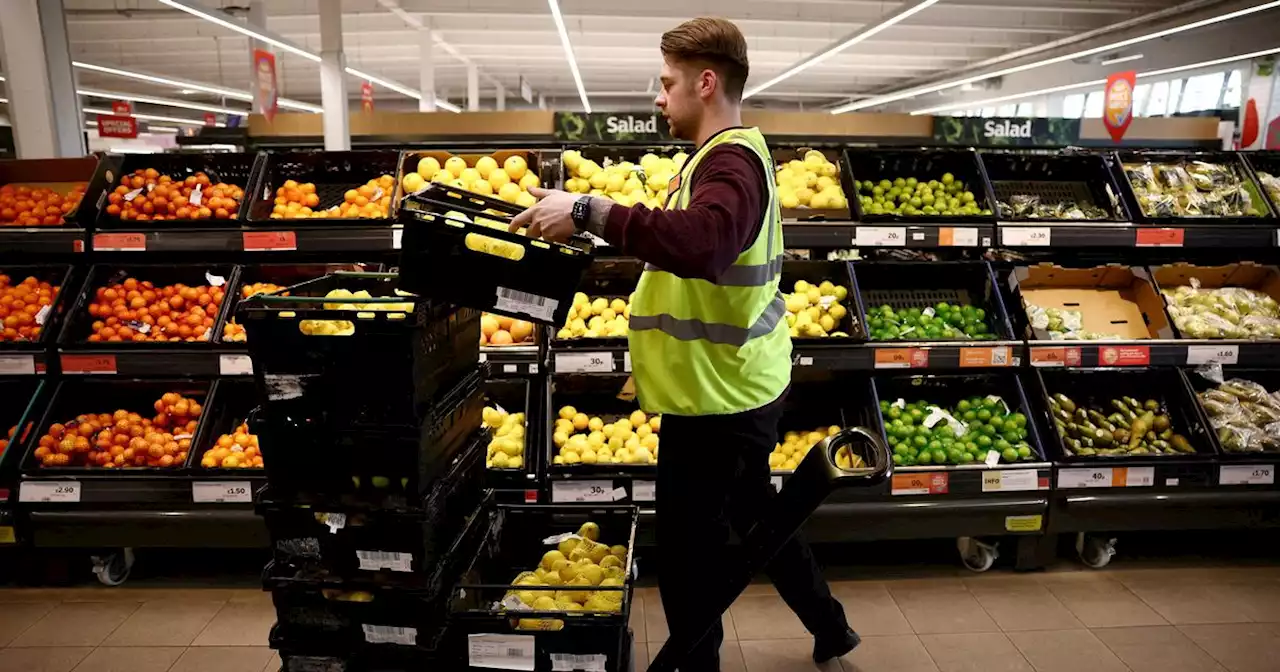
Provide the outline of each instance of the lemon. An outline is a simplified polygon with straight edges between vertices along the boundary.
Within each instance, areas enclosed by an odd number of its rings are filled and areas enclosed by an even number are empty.
[[[599,566],[603,569],[607,569],[611,567],[622,567],[623,563],[623,559],[611,554],[606,556],[599,562]]]
[[[652,433],[652,428],[646,423],[639,423],[636,428],[635,433],[641,440],[648,436]]]
[[[638,428],[647,422],[647,416],[643,411],[637,410],[630,415],[629,419],[631,426]]]
[[[504,171],[512,180],[519,180],[527,173],[527,165],[525,159],[520,156],[512,156],[507,158],[503,165]]]
[[[602,568],[594,564],[582,566],[578,576],[584,577],[592,586],[600,584],[604,577]]]
[[[652,451],[658,447],[658,436],[651,434],[643,437],[641,440],[641,446]]]
[[[415,172],[411,172],[406,174],[402,180],[402,188],[407,193],[416,193],[425,187],[426,181],[421,174]]]
[[[553,442],[556,447],[563,447],[568,439],[567,435],[563,432],[558,431],[553,434]]]
[[[544,593],[533,601],[532,607],[538,611],[557,611],[558,609],[555,599],[548,594]]]
[[[446,160],[445,168],[452,176],[452,178],[458,178],[467,167],[465,160],[457,156],[453,156]]]
[[[434,157],[429,156],[420,159],[417,165],[417,173],[426,180],[430,180],[440,171],[441,167],[439,161]]]
[[[626,179],[623,175],[616,173],[612,173],[606,179],[605,190],[609,192],[622,192]]]
[[[565,166],[571,171],[576,170],[582,161],[581,153],[576,150],[565,150],[562,155],[562,160]]]
[[[486,195],[492,195],[493,191],[492,187],[488,181],[482,179],[478,179],[473,182],[472,181],[470,190],[479,194]]]
[[[799,207],[800,201],[795,192],[789,188],[780,188],[778,191],[778,196],[781,207],[793,209]]]
[[[837,301],[843,301],[847,296],[848,292],[847,288],[841,285],[836,285],[834,295]]]
[[[582,160],[577,169],[577,173],[580,178],[588,179],[589,180],[595,176],[601,174],[602,170],[598,164],[590,160]]]
[[[481,174],[476,168],[466,168],[457,177],[467,184],[472,184],[483,179]]]
[[[531,207],[537,203],[537,198],[527,192],[523,191],[516,197],[515,204],[521,207],[527,208]]]
[[[540,186],[541,182],[537,175],[531,172],[526,172],[518,181],[519,186],[526,191],[531,188]]]
[[[655,415],[649,419],[649,423],[650,427],[654,433],[659,433],[661,425],[661,415]]]
[[[489,156],[484,156],[477,160],[475,165],[475,169],[483,179],[488,179],[492,171],[498,167],[496,160]]]

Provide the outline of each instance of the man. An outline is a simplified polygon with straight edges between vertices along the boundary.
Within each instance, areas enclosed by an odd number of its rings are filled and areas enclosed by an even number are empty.
[[[791,374],[791,346],[779,287],[783,238],[770,154],[760,130],[741,126],[741,97],[748,74],[747,43],[736,26],[724,19],[698,18],[662,35],[662,90],[655,100],[675,136],[698,146],[669,186],[665,210],[621,206],[607,199],[531,188],[539,203],[514,218],[511,231],[527,226],[528,234],[562,242],[581,228],[647,263],[631,307],[629,339],[636,387],[643,410],[664,413],[656,496],[660,591],[669,627],[674,632],[696,628],[720,563],[733,562],[727,548],[730,526],[741,538],[764,514],[773,495],[768,463]],[[807,545],[797,536],[778,553],[767,572],[783,599],[815,637],[814,660],[821,662],[849,653],[860,641],[849,627],[841,605],[833,598]],[[718,652],[724,633],[718,624],[680,669],[684,672],[719,669]]]

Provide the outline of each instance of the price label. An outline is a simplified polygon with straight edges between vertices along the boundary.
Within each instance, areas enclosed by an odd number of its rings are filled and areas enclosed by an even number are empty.
[[[1150,487],[1155,485],[1154,467],[1117,467],[1112,470],[1112,487]]]
[[[101,233],[93,235],[94,250],[107,252],[146,251],[146,235],[141,233]]]
[[[978,247],[978,229],[971,227],[944,227],[939,230],[939,246]]]
[[[858,226],[855,232],[854,246],[874,246],[904,246],[906,239],[906,227],[892,227]]]
[[[81,501],[81,487],[78,481],[65,480],[67,481],[28,481],[21,484],[19,494],[19,502],[52,503],[77,503]]]
[[[4,355],[0,357],[0,375],[34,375],[36,371],[34,355]]]
[[[1223,465],[1220,469],[1219,485],[1274,485],[1275,471],[1275,465]]]
[[[1080,469],[1060,469],[1058,476],[1058,488],[1108,488],[1113,486],[1113,468]]]
[[[624,372],[630,373],[632,371],[631,358],[629,350],[624,353]]]
[[[995,347],[971,347],[961,348],[959,365],[963,368],[980,367],[1005,367],[1010,365],[1010,346],[997,346]]]
[[[1018,469],[1016,470],[996,470],[984,472],[983,476],[982,487],[983,492],[1035,491],[1039,489],[1039,480],[1037,471],[1033,469]]]
[[[64,354],[60,357],[62,372],[66,374],[113,374],[117,372],[115,355],[82,355]]]
[[[1031,365],[1037,367],[1053,367],[1080,366],[1082,359],[1080,347],[1033,347],[1030,349]]]
[[[252,359],[247,355],[232,354],[222,354],[219,358],[220,375],[226,376],[253,375]]]
[[[614,487],[612,482],[607,480],[599,481],[554,481],[552,489],[552,503],[606,503],[615,501]]]
[[[1041,530],[1043,526],[1043,515],[1022,515],[1020,516],[1007,516],[1005,520],[1006,531],[1013,532],[1035,532]]]
[[[264,251],[295,251],[297,247],[296,233],[292,231],[246,231],[242,233],[243,248],[245,252]]]
[[[614,371],[614,360],[611,352],[595,352],[591,353],[556,353],[555,362],[557,373],[610,373]]]
[[[1000,227],[1001,239],[1004,246],[1014,247],[1025,246],[1051,246],[1051,229],[1047,227]]]
[[[637,481],[632,482],[632,500],[637,502],[644,501],[656,501],[656,484],[652,481]]]
[[[1187,346],[1187,365],[1216,364],[1237,364],[1239,356],[1239,345],[1209,345],[1205,346]]]
[[[417,645],[417,629],[409,627],[400,627],[366,624],[362,624],[362,628],[366,642],[376,644],[394,644],[410,646]]]
[[[413,572],[413,555],[408,553],[376,551],[366,551],[356,550],[359,570],[374,571],[385,569],[398,572]]]
[[[549,653],[552,664],[552,672],[606,672],[608,657],[604,654],[585,654]]]
[[[878,369],[883,368],[928,368],[929,356],[928,350],[917,348],[877,348],[874,354],[874,367]]]
[[[1150,346],[1099,346],[1098,351],[1098,366],[1148,366],[1150,362]]]
[[[891,483],[891,495],[920,495],[947,494],[949,489],[949,474],[945,472],[915,472],[894,474]]]
[[[783,480],[782,476],[771,476],[771,482],[776,492],[780,492],[783,487]]]
[[[252,503],[253,493],[252,484],[248,481],[197,481],[192,483],[192,490],[193,502],[200,503]]]
[[[1139,247],[1182,247],[1184,243],[1184,229],[1178,228],[1148,228],[1146,229],[1137,229],[1135,237],[1135,245]]]
[[[401,226],[397,226],[392,229],[392,249],[397,250],[402,249],[403,227]]]
[[[472,667],[499,669],[532,672],[535,668],[535,636],[529,635],[469,634],[468,639],[468,663]]]

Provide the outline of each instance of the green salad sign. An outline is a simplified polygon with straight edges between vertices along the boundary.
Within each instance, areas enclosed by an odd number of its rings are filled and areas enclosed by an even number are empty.
[[[938,116],[933,118],[933,140],[939,144],[973,146],[1065,146],[1079,143],[1080,119],[1000,117],[948,117]]]
[[[646,141],[670,141],[669,128],[665,118],[657,112],[621,113],[590,113],[556,112],[554,116],[556,140],[579,142],[623,142]]]

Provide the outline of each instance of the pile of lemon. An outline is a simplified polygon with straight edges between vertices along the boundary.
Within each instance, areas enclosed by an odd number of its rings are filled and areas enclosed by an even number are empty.
[[[482,426],[490,432],[492,437],[487,450],[486,467],[493,469],[520,469],[523,465],[526,425],[524,412],[509,413],[503,409],[486,406],[482,412]]]
[[[785,433],[783,442],[776,445],[775,449],[770,454],[768,459],[770,468],[774,470],[794,470],[812,448],[816,444],[825,438],[835,434],[840,431],[840,427],[832,425],[825,428],[820,428],[807,432],[789,431]]]
[[[840,303],[848,296],[848,288],[825,280],[815,285],[801,279],[794,284],[793,293],[785,295],[786,319],[792,338],[848,337],[848,333],[837,330],[842,320],[848,313],[848,309]]]
[[[606,159],[604,166],[583,157],[577,150],[566,150],[562,157],[569,176],[565,183],[565,190],[573,193],[588,194],[607,197],[625,206],[642,204],[652,209],[664,208],[668,194],[668,183],[679,173],[688,157],[685,153],[679,152],[668,158],[648,153],[641,158],[638,165],[628,161],[614,163]]]
[[[627,575],[628,548],[622,545],[608,546],[599,542],[600,528],[595,522],[583,523],[576,535],[566,535],[555,550],[547,551],[533,571],[521,572],[512,582],[512,588],[502,602],[502,608],[511,611],[596,612],[615,613],[620,611],[625,594],[624,590],[591,590],[595,588],[623,588]],[[524,630],[560,630],[563,626],[563,620],[521,618],[516,628]]]
[[[642,411],[637,410],[629,416],[607,423],[600,416],[588,416],[571,406],[564,406],[559,411],[553,434],[553,443],[558,451],[552,461],[558,465],[591,464],[619,464],[648,465],[657,464],[661,415],[649,417]]]
[[[358,311],[357,317],[374,317],[370,315],[359,315],[360,312],[366,313],[378,311],[393,313],[388,319],[406,319],[405,313],[412,313],[414,309],[414,302],[361,302],[375,298],[366,290],[351,291],[339,288],[330,291],[325,295],[325,299],[335,299],[335,302],[326,302],[321,305],[327,310]],[[348,336],[355,333],[355,323],[347,320],[302,320],[299,324],[300,331],[306,335],[339,336]],[[397,296],[408,297],[413,296],[396,289]]]
[[[626,337],[629,329],[630,303],[634,293],[625,298],[591,297],[579,291],[574,296],[573,304],[567,315],[565,325],[557,333],[557,339]]]
[[[540,186],[540,178],[529,168],[524,156],[513,155],[506,158],[501,167],[493,156],[484,156],[476,159],[472,167],[462,156],[452,156],[445,161],[443,167],[436,157],[428,156],[419,160],[416,171],[405,173],[401,183],[406,194],[416,193],[424,188],[427,182],[440,183],[488,196],[496,196],[504,201],[528,208],[537,202],[529,192],[529,188]]]
[[[821,152],[816,150],[810,150],[805,153],[803,160],[792,160],[777,167],[776,180],[779,203],[784,208],[841,209],[847,207],[847,200],[840,183],[838,167]]]

